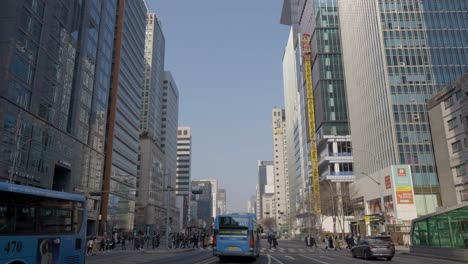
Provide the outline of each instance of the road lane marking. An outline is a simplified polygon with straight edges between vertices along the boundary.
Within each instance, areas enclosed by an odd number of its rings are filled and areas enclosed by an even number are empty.
[[[285,257],[293,260],[295,259],[291,256],[285,256]]]
[[[327,262],[326,262],[313,258],[302,255],[298,255],[304,257],[305,258],[313,260],[322,264],[331,264]]]
[[[208,259],[200,262],[197,262],[197,264],[207,264],[212,263],[218,260],[216,257],[212,257]]]
[[[319,257],[325,258],[331,260],[332,260],[334,259],[324,256],[320,255]]]
[[[276,261],[276,262],[280,264],[285,264],[283,263],[277,259],[275,257],[271,256],[272,259]]]
[[[268,254],[267,253],[268,259],[268,263],[266,264],[271,264],[271,256]]]

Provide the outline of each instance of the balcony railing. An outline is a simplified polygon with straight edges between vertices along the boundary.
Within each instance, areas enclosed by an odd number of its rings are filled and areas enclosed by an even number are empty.
[[[339,172],[330,172],[329,175],[334,176],[343,176],[354,175],[354,172],[352,171],[343,171]]]
[[[343,156],[347,157],[345,156],[352,156],[352,153],[348,152],[342,152],[338,153],[329,153],[329,156],[341,157]]]

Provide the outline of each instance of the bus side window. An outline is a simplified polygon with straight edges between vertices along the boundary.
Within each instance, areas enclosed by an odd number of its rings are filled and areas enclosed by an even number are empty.
[[[0,204],[0,233],[6,233],[13,232],[14,230],[14,219],[15,211],[14,213],[15,208],[14,205],[7,204]]]
[[[35,217],[36,219],[36,208],[32,207],[24,206],[17,206],[16,217],[16,225],[15,232],[25,232],[30,233],[35,231],[36,222]]]

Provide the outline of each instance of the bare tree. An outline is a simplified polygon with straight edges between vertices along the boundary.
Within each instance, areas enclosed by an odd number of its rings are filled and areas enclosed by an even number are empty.
[[[273,230],[276,226],[276,220],[274,218],[268,217],[270,218],[265,218],[263,221],[263,225],[266,229],[271,230]]]

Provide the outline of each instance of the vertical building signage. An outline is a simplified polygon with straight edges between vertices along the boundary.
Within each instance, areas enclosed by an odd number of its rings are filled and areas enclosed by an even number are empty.
[[[414,199],[413,194],[411,174],[410,167],[402,165],[404,166],[393,166],[393,175],[394,183],[396,194],[396,200],[397,204],[414,204]]]
[[[385,188],[387,189],[391,189],[391,178],[388,174],[386,177],[385,175]]]

